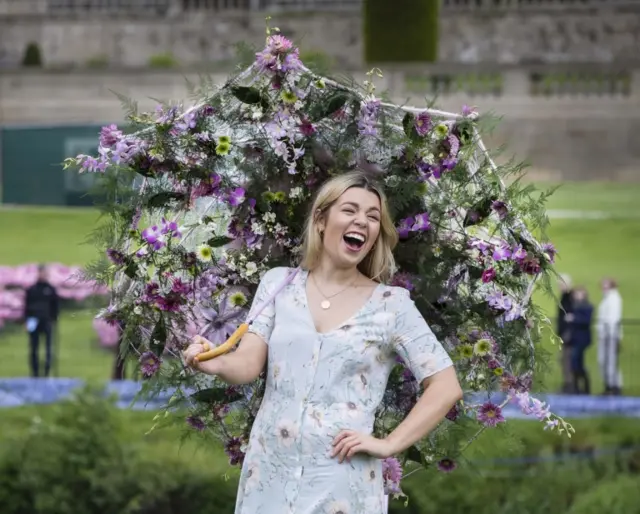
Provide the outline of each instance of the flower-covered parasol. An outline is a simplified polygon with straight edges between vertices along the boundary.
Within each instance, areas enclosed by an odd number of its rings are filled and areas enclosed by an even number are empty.
[[[466,396],[430,436],[384,466],[389,492],[398,492],[402,466],[405,474],[424,468],[450,472],[463,460],[463,451],[484,429],[505,423],[502,410],[509,401],[543,422],[545,428],[570,434],[573,429],[530,394],[542,330],[550,324],[531,302],[535,284],[548,285],[556,251],[544,238],[544,194],[539,198],[518,182],[521,165],[496,165],[480,137],[486,119],[466,106],[459,115],[428,108],[402,107],[375,97],[374,69],[362,87],[348,81],[320,77],[305,67],[291,41],[272,31],[252,64],[220,87],[202,86],[195,107],[163,105],[154,113],[129,113],[130,134],[112,125],[102,128],[98,157],[81,155],[66,162],[84,172],[101,172],[109,220],[99,230],[107,259],[93,267],[90,274],[113,289],[112,304],[100,316],[123,326],[122,349],[139,357],[147,396],[171,391],[167,419],[179,419],[189,430],[222,440],[232,464],[240,464],[264,388],[264,376],[248,386],[230,387],[215,378],[199,376],[185,368],[179,353],[197,332],[219,345],[244,321],[261,275],[274,266],[296,266],[304,221],[316,187],[330,177],[357,168],[382,182],[401,239],[395,253],[398,267],[392,284],[408,289],[422,314],[453,358]],[[374,433],[381,438],[392,431],[414,405],[421,387],[399,358],[376,418]]]

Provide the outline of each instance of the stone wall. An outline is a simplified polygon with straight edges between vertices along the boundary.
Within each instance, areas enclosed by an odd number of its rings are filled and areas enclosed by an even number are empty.
[[[233,44],[242,41],[261,44],[264,34],[265,12],[239,11],[224,12],[203,10],[167,13],[162,15],[116,17],[97,13],[49,16],[42,14],[7,14],[0,9],[0,68],[18,65],[28,41],[40,43],[46,65],[60,67],[100,62],[116,66],[146,66],[151,56],[171,52],[181,64],[225,61],[233,57]],[[551,8],[543,4],[530,9],[478,9],[449,7],[443,10],[440,26],[440,61],[445,62],[549,63],[554,62],[638,62],[640,58],[640,3],[623,3],[618,1],[598,3],[599,7],[577,8]],[[286,35],[297,41],[303,49],[321,51],[335,58],[337,65],[344,69],[359,69],[363,66],[362,57],[361,16],[358,9],[338,11],[273,13],[273,22]]]
[[[394,100],[420,106],[426,103],[425,98],[438,97],[437,106],[458,112],[463,104],[476,105],[481,112],[490,112],[503,116],[503,120],[487,142],[494,148],[506,143],[509,153],[502,158],[515,156],[532,164],[531,177],[553,180],[640,180],[640,68],[632,70],[602,66],[482,67],[475,70],[466,66],[437,66],[428,68],[388,68],[378,83],[378,91],[387,90]],[[142,110],[152,110],[155,104],[150,98],[178,101],[189,97],[184,75],[172,72],[131,71],[101,72],[77,71],[72,73],[31,72],[15,71],[0,75],[0,125],[50,125],[118,122],[122,120],[121,105],[112,90],[139,101]],[[227,74],[219,74],[212,77],[214,83],[222,83]],[[360,72],[353,77],[362,82],[364,76]],[[189,74],[189,79],[197,82],[198,74]],[[578,75],[584,77],[579,82],[570,78]]]

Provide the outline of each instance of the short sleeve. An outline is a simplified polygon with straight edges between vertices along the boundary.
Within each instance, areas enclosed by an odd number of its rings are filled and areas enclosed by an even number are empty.
[[[287,277],[288,268],[280,267],[271,269],[264,274],[259,284],[249,312],[249,318],[253,317],[258,311],[262,308],[250,326],[248,332],[253,333],[262,338],[264,342],[268,344],[275,324],[275,299],[270,298],[273,293],[277,288]]]
[[[393,336],[393,342],[396,353],[400,356],[406,365],[420,383],[425,379],[444,369],[454,365],[445,349],[437,339],[410,297],[408,291],[398,288],[400,292],[400,298],[396,315],[396,321]]]

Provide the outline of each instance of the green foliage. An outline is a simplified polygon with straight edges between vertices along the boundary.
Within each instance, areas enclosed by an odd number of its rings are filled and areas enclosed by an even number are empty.
[[[148,63],[150,68],[165,69],[174,68],[178,66],[178,61],[174,55],[170,52],[160,53],[161,54],[152,55],[149,59]]]
[[[300,52],[300,58],[310,70],[320,75],[329,75],[334,69],[336,64],[335,59],[322,51],[309,50]]]
[[[101,69],[109,67],[109,57],[103,54],[92,57],[86,61],[86,65],[88,68],[97,69]]]
[[[630,514],[640,512],[640,489],[638,485],[640,481],[640,477],[629,475],[620,475],[607,481],[597,484],[597,486],[580,496],[567,512],[567,514]]]
[[[22,64],[25,67],[42,67],[43,65],[40,46],[34,42],[30,42],[27,46],[24,53]]]
[[[392,2],[387,0],[365,0],[363,12],[365,55],[366,63],[416,62],[432,62],[437,61],[440,0],[419,1],[411,0],[396,0]]]
[[[235,499],[235,482],[225,483],[222,477],[204,469],[195,470],[183,460],[170,459],[160,454],[144,454],[125,442],[124,428],[116,408],[99,390],[88,389],[79,393],[74,399],[55,406],[55,416],[47,423],[35,419],[27,432],[7,445],[8,449],[0,458],[0,504],[3,514],[85,514],[89,513],[112,514],[176,514],[180,512],[232,512]]]

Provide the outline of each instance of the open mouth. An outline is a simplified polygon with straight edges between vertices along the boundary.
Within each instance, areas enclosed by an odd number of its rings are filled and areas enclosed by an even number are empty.
[[[366,241],[366,237],[362,234],[353,232],[349,232],[342,237],[348,249],[352,251],[359,251],[364,245]]]

